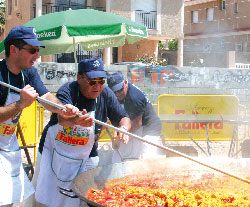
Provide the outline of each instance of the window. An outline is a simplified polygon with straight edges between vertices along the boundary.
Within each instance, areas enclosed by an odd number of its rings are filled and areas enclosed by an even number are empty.
[[[8,6],[7,4],[8,8],[8,15],[11,15],[12,13],[12,0],[8,0]]]
[[[18,5],[18,0],[15,0],[15,7],[19,6]]]
[[[225,49],[225,42],[224,38],[222,38],[219,43],[219,47],[223,49],[224,47]]]
[[[220,8],[221,10],[225,10],[226,8],[226,0],[220,0]]]
[[[248,44],[249,43],[245,42],[244,41],[242,51],[245,52],[247,52]]]
[[[214,13],[214,8],[208,8],[207,11],[207,21],[213,21],[214,17],[213,19]]]
[[[238,3],[235,3],[234,6],[234,13],[238,13]]]
[[[198,23],[198,11],[192,11],[192,21],[191,19],[192,23]]]

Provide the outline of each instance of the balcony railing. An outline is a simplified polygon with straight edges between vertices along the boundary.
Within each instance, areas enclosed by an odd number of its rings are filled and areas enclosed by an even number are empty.
[[[148,12],[141,10],[136,10],[135,13],[135,20],[136,22],[141,24],[147,27],[147,29],[156,29],[156,11],[152,11]]]
[[[46,3],[42,5],[42,12],[43,16],[45,14],[57,12],[68,10],[69,8],[69,5],[64,4],[60,4],[56,5],[53,3]],[[95,7],[80,5],[76,5],[72,4],[70,7],[72,10],[79,9],[93,9],[103,11],[107,10],[106,9],[105,7]],[[36,16],[36,6],[37,5],[33,4],[33,11],[32,13],[33,17],[31,18],[35,18]]]

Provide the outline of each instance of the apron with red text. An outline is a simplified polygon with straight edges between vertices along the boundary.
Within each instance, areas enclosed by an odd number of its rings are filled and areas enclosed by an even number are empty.
[[[43,150],[38,179],[36,193],[35,192],[36,200],[40,203],[45,204],[50,207],[79,207],[80,199],[76,198],[70,198],[61,194],[58,189],[58,187],[61,187],[69,189],[71,186],[72,180],[80,173],[86,170],[86,162],[92,149],[95,140],[94,137],[94,125],[91,127],[83,127],[78,125],[71,127],[64,127],[58,124],[49,127],[47,133]],[[90,117],[94,118],[95,111],[89,113]]]
[[[31,195],[34,191],[33,187],[24,171],[22,164],[21,150],[15,133],[16,126],[22,113],[20,112],[4,122],[0,124],[0,205],[2,205],[14,203],[18,203],[23,201]],[[5,106],[17,101],[21,99],[19,94],[11,93],[9,88],[7,99],[6,98]]]

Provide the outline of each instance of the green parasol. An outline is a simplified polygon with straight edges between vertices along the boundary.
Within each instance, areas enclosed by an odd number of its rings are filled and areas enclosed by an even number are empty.
[[[78,10],[70,10],[46,14],[31,20],[23,26],[29,26],[35,28],[38,36],[38,40],[42,41],[46,48],[40,48],[39,55],[45,55],[67,53],[76,51],[78,44],[80,44],[84,50],[89,50],[100,49],[110,47],[122,46],[125,42],[126,39],[129,44],[142,40],[148,36],[146,27],[132,21],[126,18],[107,12],[89,9],[80,9]],[[0,53],[3,53],[4,49],[3,40],[0,44]]]

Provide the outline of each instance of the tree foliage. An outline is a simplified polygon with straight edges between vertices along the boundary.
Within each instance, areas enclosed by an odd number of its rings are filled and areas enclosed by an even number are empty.
[[[172,40],[168,42],[168,46],[169,50],[177,50],[178,48],[178,40],[174,40],[176,39]]]
[[[6,6],[5,5],[5,1],[0,1],[0,25],[3,25],[1,26],[5,25],[5,12]]]
[[[158,42],[158,49],[161,50],[165,50],[166,48],[166,47],[162,42]]]

